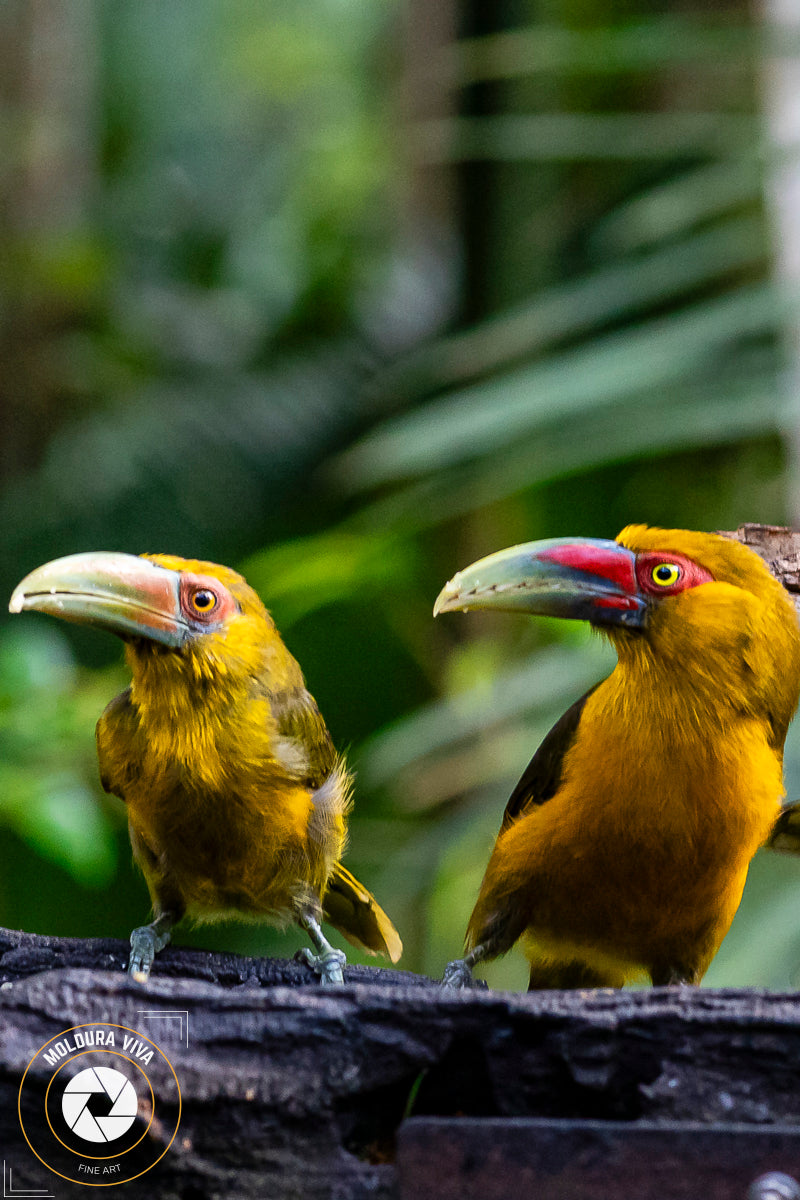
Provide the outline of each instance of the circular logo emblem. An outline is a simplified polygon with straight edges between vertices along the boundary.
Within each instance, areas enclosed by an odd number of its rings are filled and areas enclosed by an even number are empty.
[[[116,1140],[129,1130],[137,1117],[138,1099],[132,1083],[123,1073],[115,1069],[98,1065],[84,1069],[70,1079],[63,1092],[61,1103],[63,1117],[73,1134],[87,1142],[104,1143]]]
[[[127,1027],[98,1022],[66,1029],[43,1045],[25,1069],[19,1092],[19,1116],[24,1136],[33,1152],[47,1167],[65,1179],[91,1186],[118,1185],[140,1176],[162,1158],[174,1140],[180,1119],[181,1099],[177,1077],[170,1061],[150,1038]],[[146,1136],[153,1122],[159,1130],[157,1139]]]

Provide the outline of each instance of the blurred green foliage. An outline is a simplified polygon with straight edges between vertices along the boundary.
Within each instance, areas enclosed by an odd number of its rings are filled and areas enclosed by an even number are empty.
[[[475,614],[431,620],[431,604],[444,580],[476,556],[519,540],[563,534],[613,536],[629,521],[710,529],[786,520],[792,468],[785,449],[782,330],[795,311],[773,286],[759,76],[764,43],[746,6],[731,2],[716,12],[615,0],[452,6],[461,37],[424,46],[406,31],[425,19],[423,0],[307,0],[65,5],[54,25],[14,0],[0,12],[5,57],[17,64],[0,98],[0,212],[0,581],[6,590],[47,557],[94,548],[163,551],[237,564],[261,593],[301,664],[335,738],[359,772],[349,862],[381,898],[405,937],[405,966],[437,974],[458,948],[507,795],[551,722],[611,664],[607,648],[572,624]],[[0,921],[52,933],[124,935],[146,915],[146,890],[129,863],[122,806],[98,791],[92,724],[126,677],[113,640],[28,617],[0,627]],[[800,948],[792,914],[800,896],[800,863],[759,856],[741,910],[707,982],[796,985]],[[254,952],[292,952],[297,935],[231,925],[179,934],[185,941]],[[494,985],[524,986],[524,963],[514,954],[487,972]],[[786,756],[790,795],[800,794],[800,742],[793,730]]]
[[[70,871],[80,882],[93,887],[109,885],[113,877],[116,855],[108,812],[96,802],[91,736],[99,702],[103,704],[111,681],[110,672],[87,672],[77,668],[67,640],[58,633],[38,626],[32,631],[6,631],[0,643],[0,733],[4,750],[0,765],[0,819],[44,857]]]

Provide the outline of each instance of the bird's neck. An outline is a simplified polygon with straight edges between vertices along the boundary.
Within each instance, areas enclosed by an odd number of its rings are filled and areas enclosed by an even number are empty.
[[[614,639],[618,655],[618,678],[625,680],[632,704],[650,714],[650,721],[666,728],[671,724],[708,739],[746,719],[759,724],[771,746],[780,750],[796,706],[800,679],[800,630],[792,603],[777,581],[770,580],[767,597],[725,584],[698,587],[654,609],[644,634],[622,633]]]
[[[268,701],[259,698],[251,675],[229,669],[229,664],[209,661],[208,657],[167,655],[157,651],[128,657],[132,669],[131,696],[146,743],[148,758],[154,770],[173,770],[177,767],[185,777],[191,777],[200,785],[215,789],[224,786],[227,763],[247,754],[253,759],[261,750],[260,739],[268,741],[270,723]],[[237,736],[242,745],[231,743]],[[255,714],[254,707],[264,710]]]
[[[706,746],[743,721],[756,721],[763,725],[767,737],[783,722],[783,713],[776,719],[776,709],[768,707],[768,697],[779,703],[779,691],[762,678],[756,678],[748,665],[735,653],[711,653],[708,646],[689,647],[681,656],[666,656],[656,652],[643,640],[629,643],[619,655],[617,667],[606,682],[605,701],[610,709],[631,719],[648,731],[648,735],[666,748],[693,741]],[[790,713],[784,717],[787,726]]]

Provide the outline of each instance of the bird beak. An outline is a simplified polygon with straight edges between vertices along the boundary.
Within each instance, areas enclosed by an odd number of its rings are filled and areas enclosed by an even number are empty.
[[[75,623],[106,629],[125,639],[146,638],[173,648],[179,648],[189,635],[189,627],[182,617],[180,602],[180,574],[133,555],[111,552],[90,552],[63,557],[39,567],[22,580],[11,596],[8,609],[13,613],[30,610],[45,612]]]
[[[588,620],[594,624],[642,628],[648,605],[637,585],[634,553],[614,541],[566,538],[545,540],[514,546],[481,559],[458,573],[443,588],[435,603],[434,615],[451,610],[495,609]]]

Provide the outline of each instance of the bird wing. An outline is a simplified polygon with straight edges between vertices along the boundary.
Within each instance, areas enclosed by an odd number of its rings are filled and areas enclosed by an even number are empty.
[[[564,756],[574,742],[586,701],[598,685],[595,685],[567,709],[547,734],[526,768],[510,797],[505,810],[501,827],[501,832],[507,829],[521,816],[532,808],[540,806],[553,797],[560,786]]]
[[[96,725],[96,741],[101,785],[105,791],[125,801],[126,785],[130,784],[131,774],[136,769],[129,752],[138,726],[138,718],[131,700],[131,688],[128,687],[107,705]]]
[[[329,733],[315,700],[304,687],[271,694],[270,700],[273,713],[283,745],[275,747],[277,755],[292,772],[298,774],[313,789],[319,789],[335,769],[339,760]]]
[[[309,762],[307,781],[314,790],[314,812],[309,823],[309,836],[323,847],[334,847],[338,835],[340,853],[344,842],[344,819],[350,807],[351,778],[342,758],[337,755],[326,726],[313,698],[304,688],[272,697],[272,707],[284,745],[283,756],[289,759],[299,751]],[[350,942],[372,953],[383,953],[396,963],[402,952],[402,942],[390,919],[372,895],[338,860],[332,866],[322,900],[324,918]]]

